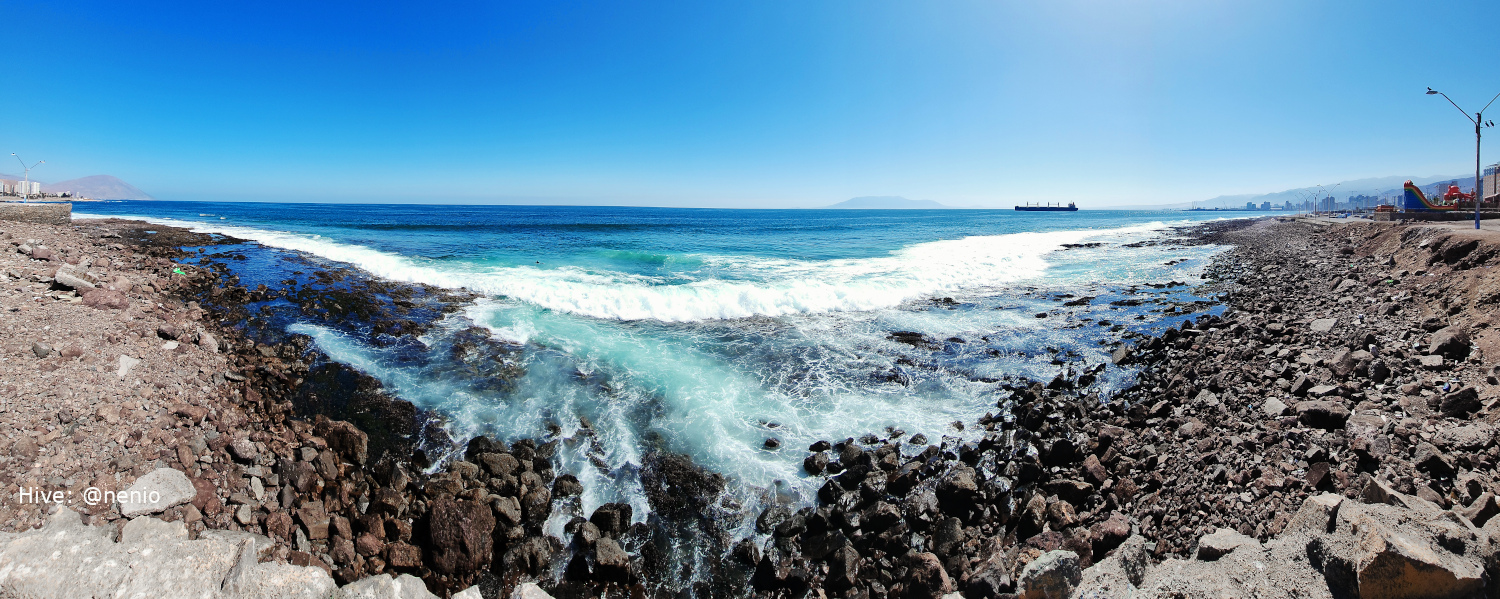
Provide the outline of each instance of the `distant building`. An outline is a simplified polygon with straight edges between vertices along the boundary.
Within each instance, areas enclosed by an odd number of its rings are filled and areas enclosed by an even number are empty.
[[[1489,202],[1500,202],[1500,162],[1484,169],[1482,178],[1483,182],[1483,191],[1484,201]]]
[[[40,183],[35,181],[20,181],[15,186],[16,190],[15,195],[36,195],[40,194]]]
[[[1260,210],[1267,211],[1272,209],[1271,203],[1268,201],[1264,201],[1260,206]]]

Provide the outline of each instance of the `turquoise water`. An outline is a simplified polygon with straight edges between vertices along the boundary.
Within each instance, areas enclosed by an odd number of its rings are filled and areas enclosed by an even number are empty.
[[[263,251],[355,266],[379,278],[474,290],[482,298],[441,322],[422,342],[438,349],[455,333],[475,324],[521,349],[525,373],[510,391],[484,388],[371,340],[365,333],[311,321],[290,323],[289,330],[310,335],[325,353],[379,378],[400,397],[442,414],[451,437],[462,440],[483,433],[509,440],[546,435],[550,424],[562,427],[561,472],[574,472],[585,485],[584,512],[609,500],[634,503],[638,520],[650,511],[635,475],[648,448],[658,443],[726,476],[746,515],[770,493],[810,502],[819,483],[800,472],[806,446],[819,439],[834,440],[897,429],[939,440],[973,435],[950,426],[996,411],[1002,377],[1048,379],[1107,361],[1108,345],[1126,331],[1162,326],[1178,318],[1157,308],[1109,306],[1132,286],[1185,283],[1152,292],[1187,298],[1209,256],[1222,248],[1158,243],[1169,227],[1206,219],[1189,213],[1094,211],[1050,213],[968,210],[867,211],[262,204],[171,202],[111,202],[78,206],[77,216],[129,216],[252,240]],[[1096,388],[1104,397],[1126,383],[1132,372],[1109,367]],[[932,341],[919,348],[891,338],[892,331],[919,331]],[[579,417],[593,421],[596,436],[581,434]],[[1099,298],[1073,307],[1062,302],[1085,295]]]

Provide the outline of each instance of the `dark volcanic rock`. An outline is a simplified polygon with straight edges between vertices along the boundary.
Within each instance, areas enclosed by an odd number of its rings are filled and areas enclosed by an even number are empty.
[[[1444,416],[1455,418],[1465,418],[1477,411],[1482,407],[1477,390],[1472,387],[1466,387],[1443,396],[1439,409]]]
[[[1423,442],[1417,445],[1413,458],[1413,465],[1419,470],[1431,473],[1434,477],[1445,478],[1450,477],[1455,473],[1450,459],[1430,443]]]
[[[429,508],[429,526],[433,549],[433,567],[442,572],[451,574],[477,571],[484,565],[489,563],[492,555],[492,534],[495,527],[495,517],[489,506],[465,500],[456,501],[445,497],[433,501]]]
[[[695,464],[686,456],[662,452],[652,452],[645,457],[641,474],[642,484],[648,499],[657,513],[670,517],[679,518],[695,515],[703,515],[723,491],[725,486],[724,477]]]
[[[630,574],[630,567],[629,558],[623,549],[615,540],[606,537],[598,540],[594,546],[596,570],[597,577],[601,580],[617,582],[625,582],[629,580]]]
[[[925,599],[938,599],[944,595],[953,591],[953,585],[939,558],[932,553],[914,553],[909,556],[906,562],[907,574],[903,580],[905,591],[905,597]]]
[[[589,519],[590,522],[597,526],[601,533],[608,536],[615,537],[623,533],[630,525],[633,509],[628,503],[607,503],[596,509]]]
[[[1427,350],[1427,354],[1440,355],[1452,360],[1462,360],[1467,358],[1470,353],[1470,340],[1466,330],[1462,327],[1450,326],[1433,333]]]
[[[1340,403],[1333,401],[1304,401],[1296,404],[1295,410],[1300,421],[1307,426],[1329,430],[1341,429],[1350,416],[1349,410]]]

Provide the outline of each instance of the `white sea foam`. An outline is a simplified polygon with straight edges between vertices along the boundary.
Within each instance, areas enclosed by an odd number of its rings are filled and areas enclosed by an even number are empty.
[[[488,267],[460,261],[441,262],[334,241],[318,235],[283,232],[234,225],[145,217],[147,222],[182,227],[198,232],[218,233],[347,263],[385,279],[451,288],[464,288],[494,296],[507,296],[551,310],[604,319],[680,322],[811,313],[876,310],[895,307],[913,299],[969,289],[998,286],[1036,277],[1048,270],[1047,254],[1068,244],[1103,235],[1129,235],[1158,229],[1167,225],[1155,223],[1102,231],[1092,230],[1017,233],[918,243],[881,257],[814,261],[735,256],[703,256],[705,262],[741,275],[736,279],[712,278],[681,284],[662,284],[652,277],[620,272],[596,272],[573,267],[547,269],[528,266]]]

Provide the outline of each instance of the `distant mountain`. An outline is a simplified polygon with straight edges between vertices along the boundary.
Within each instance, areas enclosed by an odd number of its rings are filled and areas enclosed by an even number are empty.
[[[913,200],[897,196],[868,196],[854,198],[826,207],[832,209],[942,209],[950,207],[931,200]]]
[[[49,184],[43,184],[42,189],[45,193],[72,192],[76,197],[106,200],[150,200],[154,198],[141,190],[113,176],[107,175],[95,175]]]

